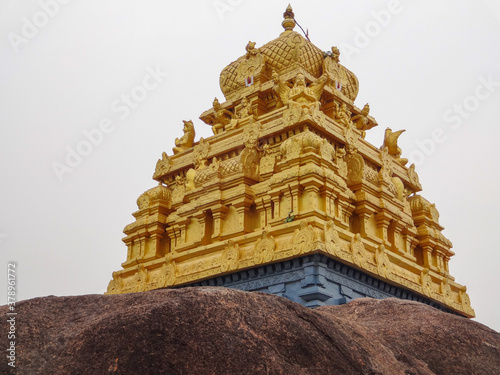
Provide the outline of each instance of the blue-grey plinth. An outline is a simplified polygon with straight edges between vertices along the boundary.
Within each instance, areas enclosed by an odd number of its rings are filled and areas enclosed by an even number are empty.
[[[416,301],[427,304],[443,311],[455,313],[443,306],[412,291],[396,286],[321,254],[313,254],[235,272],[230,274],[201,281],[187,286],[222,286],[247,291],[257,291],[279,295],[311,308],[327,305],[340,305],[357,298],[367,297],[381,299],[392,297]]]

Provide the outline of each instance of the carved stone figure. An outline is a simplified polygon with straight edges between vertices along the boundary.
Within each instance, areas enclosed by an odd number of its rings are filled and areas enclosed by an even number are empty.
[[[225,129],[226,126],[229,126],[229,128],[233,128],[236,126],[237,120],[232,112],[226,109],[224,110],[216,97],[213,102],[213,109],[214,113],[213,116],[213,122],[212,129],[214,134],[218,134]]]
[[[343,101],[340,106],[336,103],[335,102],[335,107],[334,118],[345,127],[349,127],[352,123],[350,117],[348,113],[346,104]]]
[[[117,272],[116,271],[112,273],[113,278],[108,285],[108,286],[106,294],[119,294],[121,291],[123,285],[123,281],[121,277],[119,277]]]
[[[380,245],[377,249],[375,255],[375,260],[377,267],[377,271],[379,275],[385,278],[389,277],[390,270],[391,264],[387,254],[387,251],[384,245]]]
[[[254,250],[254,260],[255,264],[259,264],[272,261],[276,247],[276,243],[274,238],[268,230],[264,230],[261,239],[257,241]]]
[[[326,73],[321,76],[314,82],[310,84],[308,88],[309,88],[315,97],[317,101],[319,101],[323,92],[324,88],[325,85],[327,81],[327,77]]]
[[[325,223],[324,230],[326,249],[327,252],[333,255],[337,256],[341,253],[342,245],[338,232],[335,227],[333,220],[330,220]]]
[[[244,97],[241,101],[240,106],[241,104],[241,107],[238,114],[239,116],[239,118],[245,118],[253,115],[253,111],[252,107],[250,103],[246,97]]]
[[[278,108],[283,107],[283,106],[288,104],[290,90],[291,90],[290,86],[286,83],[280,80],[279,74],[277,72],[273,72],[272,75],[272,79],[274,83],[273,90],[276,95],[276,100],[277,102],[276,107]]]
[[[371,124],[369,121],[368,117],[370,109],[369,104],[365,104],[360,114],[356,115],[354,115],[351,119],[351,120],[354,124],[358,130],[360,130],[362,134],[362,138],[364,139],[366,135],[366,130],[368,130],[375,126],[377,124]]]
[[[264,67],[265,63],[265,59],[258,48],[255,48],[256,43],[249,41],[245,48],[246,52],[245,58],[240,63],[237,69],[237,73],[238,81],[244,82],[246,87],[252,86],[254,84],[255,76],[261,72]]]
[[[387,147],[389,155],[393,156],[396,160],[396,161],[402,165],[407,165],[408,159],[401,158],[402,150],[398,147],[397,143],[398,137],[406,130],[401,130],[396,132],[392,132],[391,128],[387,128],[385,131],[384,142],[380,149],[382,150]]]
[[[169,157],[164,151],[162,154],[162,159],[159,159],[157,162],[154,175],[153,174],[153,178],[156,178],[162,176],[166,174],[170,171],[171,166],[171,162]]]
[[[351,250],[352,260],[354,264],[360,267],[365,268],[366,256],[366,250],[363,243],[361,239],[361,235],[358,233],[352,238],[351,243]]]
[[[172,259],[171,256],[167,256],[167,257],[164,264],[162,265],[160,273],[161,275],[163,287],[167,287],[175,284],[176,280],[176,268],[175,263]]]
[[[300,228],[295,230],[294,235],[292,241],[292,253],[295,255],[301,254],[305,252],[310,248],[313,247],[313,244],[315,237],[314,231],[311,225],[309,225],[304,219],[300,224]]]
[[[229,240],[227,248],[223,252],[221,256],[220,266],[222,272],[226,272],[234,270],[238,267],[239,257],[239,245],[233,242],[233,240]]]
[[[419,177],[415,170],[415,164],[411,164],[409,168],[408,169],[408,176],[410,180],[410,182],[416,186],[420,189],[422,188],[421,183],[420,185]]]
[[[174,154],[180,153],[193,146],[195,135],[195,131],[194,126],[192,121],[184,121],[183,133],[184,131],[183,137],[175,139],[175,146],[173,149]]]

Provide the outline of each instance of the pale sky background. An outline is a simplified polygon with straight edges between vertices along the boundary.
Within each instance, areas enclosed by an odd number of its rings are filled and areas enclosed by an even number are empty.
[[[121,240],[123,227],[132,222],[138,195],[157,184],[151,178],[163,150],[170,154],[175,138],[182,134],[182,120],[194,120],[198,138],[211,136],[211,129],[197,118],[204,110],[209,109],[215,96],[223,100],[219,85],[220,70],[243,54],[249,39],[259,47],[280,35],[282,16],[288,2],[251,0],[189,1],[75,0],[44,11],[41,4],[55,1],[2,0],[0,7],[0,176],[0,202],[0,304],[6,304],[6,272],[8,260],[18,262],[18,297],[24,299],[41,296],[103,293],[113,273],[126,258],[126,248]],[[453,242],[456,255],[450,262],[450,271],[459,283],[466,285],[479,321],[500,332],[499,265],[500,174],[498,165],[500,133],[499,107],[500,95],[500,4],[496,1],[401,1],[389,19],[373,13],[388,9],[390,1],[292,1],[297,21],[308,30],[311,41],[325,51],[333,45],[344,46],[341,62],[358,76],[361,86],[356,105],[361,108],[367,101],[380,126],[368,132],[367,140],[380,147],[385,128],[406,129],[399,142],[404,157],[422,161],[416,168],[423,186],[422,195],[438,206],[445,235]],[[82,131],[96,129],[104,119],[109,119],[113,130],[59,182],[51,163],[65,163],[69,148],[75,150],[85,138]],[[169,74],[152,88],[134,110],[116,112],[120,97],[141,85],[150,68]],[[372,35],[360,46],[360,29]],[[17,54],[8,33],[18,34]],[[418,141],[426,146],[429,155],[419,153]],[[462,114],[453,113],[456,103],[464,106]],[[34,30],[24,25],[28,21],[41,25]],[[344,47],[358,48],[349,54]]]

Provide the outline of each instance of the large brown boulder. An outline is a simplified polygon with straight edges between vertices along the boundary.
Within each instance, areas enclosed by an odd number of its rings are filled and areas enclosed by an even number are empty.
[[[16,368],[13,372],[4,357],[0,364],[0,373],[37,374],[130,374],[134,375],[149,374],[343,374],[468,374],[500,374],[500,334],[478,323],[439,311],[422,304],[394,299],[379,300],[361,299],[342,306],[330,306],[312,310],[280,297],[261,293],[250,293],[222,288],[199,287],[174,290],[159,290],[135,294],[103,296],[93,295],[70,297],[45,297],[19,302],[16,307]],[[8,349],[7,334],[1,334],[0,347]],[[1,306],[0,314],[6,317],[7,307]]]

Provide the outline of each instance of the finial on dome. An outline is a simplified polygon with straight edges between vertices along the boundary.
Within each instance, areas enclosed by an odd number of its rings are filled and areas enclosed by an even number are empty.
[[[296,24],[294,19],[294,15],[293,10],[290,4],[289,4],[284,14],[283,15],[284,19],[282,23],[283,28],[284,26],[285,31],[293,30]]]

